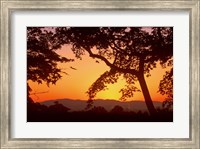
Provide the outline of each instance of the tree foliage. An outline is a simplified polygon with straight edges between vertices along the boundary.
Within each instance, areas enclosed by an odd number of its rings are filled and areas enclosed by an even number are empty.
[[[164,75],[162,80],[160,81],[159,88],[159,92],[163,95],[167,95],[167,97],[165,101],[163,103],[163,107],[167,108],[168,109],[172,109],[173,103],[173,68],[172,68],[168,71],[166,71],[165,75]]]
[[[36,27],[28,27],[27,30],[27,80],[32,80],[30,81],[36,82],[40,84],[43,82],[47,83],[47,85],[52,84],[54,84],[63,76],[60,74],[65,73],[59,68],[58,67],[58,63],[62,63],[72,61],[71,59],[67,59],[66,57],[63,57],[56,53],[57,49],[61,48],[63,41],[64,40],[66,44],[66,39],[62,37],[62,41],[60,39],[61,37],[55,36],[54,30],[52,28],[52,30],[44,28]],[[29,86],[29,91],[31,91]]]
[[[172,60],[173,56],[173,28],[169,27],[156,27],[147,29],[138,27],[73,27],[67,28],[63,27],[63,28],[56,28],[56,34],[60,36],[66,35],[70,44],[72,45],[72,49],[78,59],[87,52],[89,53],[90,57],[104,61],[106,65],[110,67],[110,71],[104,72],[91,86],[87,92],[90,98],[89,100],[93,99],[99,91],[106,90],[107,84],[111,84],[116,83],[121,75],[126,81],[127,85],[122,89],[120,91],[122,94],[121,100],[125,100],[128,98],[133,96],[135,92],[140,90],[135,86],[135,81],[139,81],[147,106],[151,113],[155,112],[151,98],[144,77],[145,74],[147,77],[151,76],[150,71],[156,68],[157,63],[160,63],[163,68],[167,67]],[[161,81],[159,90],[161,94],[168,94],[172,91],[165,87],[169,85],[165,85],[167,80],[166,79],[168,72]]]
[[[147,77],[151,76],[151,70],[157,67],[158,62],[164,68],[169,66],[172,67],[173,51],[173,28],[169,27],[155,27],[146,29],[141,27],[56,27],[53,32],[32,28],[28,28],[28,78],[39,83],[43,81],[54,84],[61,76],[61,70],[57,68],[57,62],[66,62],[71,60],[62,57],[55,53],[55,49],[59,48],[65,44],[69,44],[72,46],[71,50],[75,53],[76,58],[81,59],[83,55],[87,52],[90,57],[103,61],[106,65],[110,67],[110,70],[103,73],[90,87],[88,93],[90,102],[95,97],[97,93],[107,88],[107,84],[115,84],[121,75],[126,81],[127,85],[119,91],[122,95],[121,100],[125,100],[133,96],[135,92],[140,90],[135,85],[135,81],[139,81],[147,106],[151,114],[156,112],[155,111],[144,76],[145,74]],[[173,85],[168,78],[171,73],[166,71],[166,74],[161,81],[159,88],[159,92],[162,94],[173,94],[170,89]]]

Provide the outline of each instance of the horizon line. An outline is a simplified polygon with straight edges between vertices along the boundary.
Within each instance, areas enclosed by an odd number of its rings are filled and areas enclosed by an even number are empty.
[[[41,102],[39,103],[47,101],[60,100],[68,100],[81,101],[88,101],[88,99],[79,99],[65,98],[62,98],[58,99],[49,99],[41,101],[35,101],[37,102]],[[102,100],[109,101],[109,100],[113,101],[122,102],[134,102],[135,101],[135,102],[139,101],[142,102],[146,102],[144,100],[130,100],[122,101],[118,99],[93,99],[93,101],[98,100]],[[154,102],[160,102],[162,101],[154,100],[156,101],[152,100]]]

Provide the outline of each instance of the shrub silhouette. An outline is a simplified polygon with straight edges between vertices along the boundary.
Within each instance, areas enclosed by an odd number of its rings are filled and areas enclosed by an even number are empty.
[[[110,113],[118,113],[119,114],[124,112],[124,109],[120,106],[116,105],[113,109],[111,109]]]
[[[70,110],[70,108],[66,107],[62,104],[60,104],[57,100],[56,102],[55,100],[54,105],[49,106],[49,111],[54,112],[66,112]]]

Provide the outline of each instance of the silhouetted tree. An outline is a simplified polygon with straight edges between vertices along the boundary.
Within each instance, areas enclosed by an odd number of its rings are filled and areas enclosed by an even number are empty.
[[[81,56],[88,52],[90,57],[101,60],[108,66],[110,67],[110,70],[103,73],[91,86],[88,91],[89,96],[90,100],[94,98],[98,92],[106,89],[106,84],[111,84],[116,83],[120,76],[123,76],[127,84],[124,89],[123,87],[120,91],[122,94],[121,100],[125,100],[135,94],[133,93],[140,90],[135,86],[135,82],[139,81],[144,98],[148,109],[151,115],[155,115],[156,111],[154,106],[146,83],[144,75],[148,77],[151,75],[149,71],[155,68],[158,62],[164,69],[168,64],[172,66],[173,50],[173,28],[169,27],[158,27],[146,29],[138,27],[59,27],[55,29],[58,37],[66,36],[67,38],[66,43],[70,43],[72,46],[72,51],[75,53],[76,57],[81,59]]]
[[[71,109],[67,107],[62,104],[60,104],[57,100],[56,102],[55,100],[54,105],[49,106],[49,110],[52,112],[67,112]]]
[[[55,36],[55,33],[53,29],[50,29],[38,27],[28,27],[27,30],[27,81],[31,80],[31,81],[36,82],[40,84],[43,82],[47,83],[47,85],[51,84],[55,84],[62,76],[61,74],[67,72],[63,72],[57,65],[58,63],[62,63],[72,61],[71,59],[67,59],[66,57],[63,57],[56,53],[57,49],[61,48],[62,44],[67,42],[66,38],[62,37]],[[28,96],[31,89],[28,84]]]
[[[173,106],[173,68],[172,68],[168,71],[166,71],[166,74],[162,77],[164,78],[160,81],[159,88],[159,92],[163,95],[167,95],[167,97],[163,103],[163,107],[168,109],[171,110]]]
[[[116,114],[120,113],[119,114],[124,112],[124,109],[120,106],[116,105],[118,106],[116,106],[112,109],[111,110],[110,112],[113,113],[118,113]]]

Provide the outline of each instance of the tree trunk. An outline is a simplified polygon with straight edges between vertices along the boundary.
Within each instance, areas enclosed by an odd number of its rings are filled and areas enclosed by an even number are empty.
[[[154,116],[156,114],[156,110],[154,106],[149,92],[145,79],[143,74],[139,76],[138,75],[138,79],[142,90],[146,105],[147,105],[148,110],[150,114],[150,115]]]

